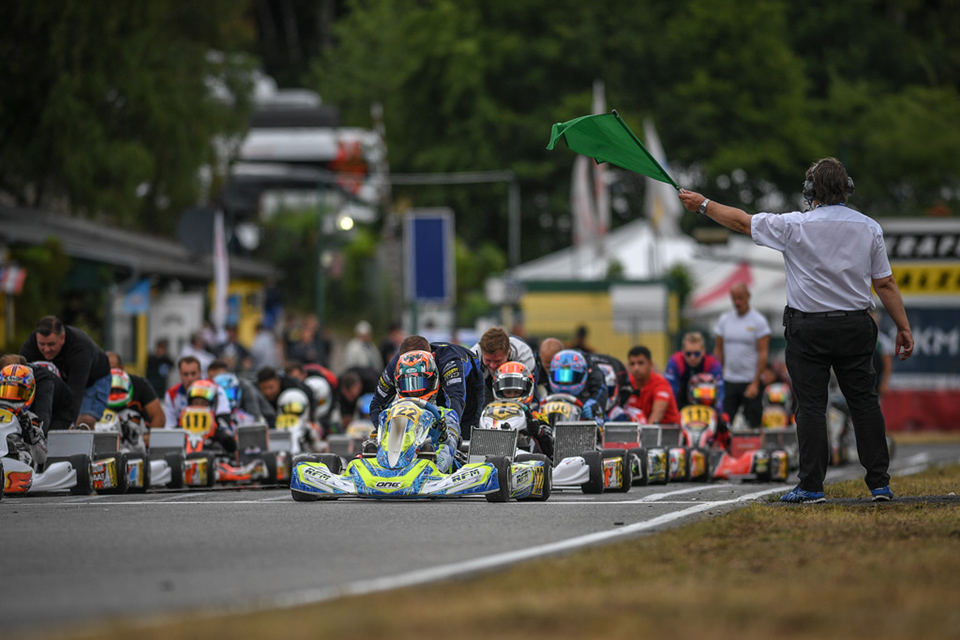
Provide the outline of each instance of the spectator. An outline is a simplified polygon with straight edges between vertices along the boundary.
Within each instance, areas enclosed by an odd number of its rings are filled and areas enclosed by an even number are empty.
[[[250,350],[253,368],[258,371],[265,367],[276,368],[279,364],[280,360],[278,356],[277,342],[276,337],[272,331],[265,324],[261,323],[256,326],[256,334]]]
[[[145,377],[150,383],[159,397],[164,394],[168,386],[168,379],[171,372],[174,368],[175,363],[168,353],[168,341],[165,337],[156,341],[153,353],[148,356]]]
[[[406,337],[399,323],[392,323],[389,328],[386,336],[380,345],[380,352],[382,363],[388,363],[398,353],[400,346],[405,337]]]
[[[731,422],[742,405],[745,420],[752,429],[760,428],[762,419],[762,391],[761,374],[767,364],[770,338],[770,327],[763,315],[750,308],[750,292],[745,284],[739,283],[732,287],[730,293],[734,309],[721,315],[714,329],[716,336],[714,355],[721,364],[724,385],[722,410]]]
[[[343,364],[345,368],[359,367],[372,369],[378,371],[383,370],[383,363],[379,352],[371,340],[372,328],[369,322],[361,321],[356,324],[354,338],[348,342],[345,351]]]
[[[220,345],[216,351],[216,355],[218,359],[226,364],[230,372],[235,373],[248,370],[252,367],[252,359],[250,353],[239,341],[237,327],[233,325],[226,326],[226,340]],[[208,366],[208,376],[209,374],[209,364]]]
[[[655,371],[650,350],[646,347],[637,345],[629,351],[627,367],[630,375],[632,389],[627,404],[640,410],[650,424],[680,424],[680,416],[674,392],[669,382],[660,374]]]
[[[582,325],[577,328],[574,339],[568,344],[567,348],[579,350],[584,353],[592,353],[596,350],[588,344],[587,340],[588,330],[586,326]]]
[[[717,407],[723,407],[724,399],[724,389],[721,364],[715,357],[705,354],[705,342],[702,334],[698,332],[689,332],[683,337],[682,350],[672,355],[668,362],[665,373],[665,378],[670,382],[679,410],[689,404],[688,391],[688,383],[692,376],[701,373],[708,373],[714,376],[717,386]]]
[[[78,427],[92,429],[105,410],[110,390],[111,378],[109,362],[105,353],[86,333],[74,327],[62,324],[55,316],[45,316],[38,323],[36,329],[21,346],[19,353],[29,361],[49,361],[55,364],[70,389],[73,403],[72,414]]]
[[[198,331],[191,334],[190,342],[183,347],[180,355],[181,359],[188,356],[196,358],[201,367],[201,377],[206,379],[207,375],[206,371],[209,365],[216,357],[207,349],[207,345],[204,339],[203,331]]]
[[[292,341],[287,346],[287,359],[298,361],[302,363],[318,363],[321,358],[320,352],[317,340],[317,332],[319,328],[319,324],[315,316],[311,315],[304,319],[303,323],[299,330],[291,334]]]

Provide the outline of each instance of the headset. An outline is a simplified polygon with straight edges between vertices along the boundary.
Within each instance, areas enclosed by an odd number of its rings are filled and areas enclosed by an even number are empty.
[[[811,207],[815,196],[815,183],[813,178],[814,172],[819,163],[808,170],[805,180],[802,186],[802,196],[808,207]],[[854,180],[848,175],[847,182],[846,194],[848,198],[853,195],[855,188]]]

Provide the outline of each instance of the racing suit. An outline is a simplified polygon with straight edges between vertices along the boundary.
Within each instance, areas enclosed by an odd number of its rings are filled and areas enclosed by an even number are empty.
[[[8,456],[16,458],[25,464],[29,465],[36,471],[40,472],[44,470],[47,458],[47,449],[46,438],[42,422],[36,414],[24,408],[17,416],[20,427],[19,433],[12,433],[7,436],[7,442]]]
[[[443,342],[435,342],[430,344],[436,362],[439,378],[439,389],[433,402],[438,408],[447,409],[443,414],[447,433],[446,446],[450,452],[438,452],[438,465],[442,456],[453,455],[461,438],[468,439],[473,425],[478,424],[484,397],[484,382],[478,361],[471,351],[461,346]],[[379,416],[396,394],[396,371],[399,355],[395,355],[387,365],[381,375],[370,407],[370,419],[375,424],[379,424]]]

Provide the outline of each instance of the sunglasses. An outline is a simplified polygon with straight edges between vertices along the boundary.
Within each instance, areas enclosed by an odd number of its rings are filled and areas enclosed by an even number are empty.
[[[699,357],[703,354],[702,353],[701,351],[685,351],[684,354],[687,357]]]

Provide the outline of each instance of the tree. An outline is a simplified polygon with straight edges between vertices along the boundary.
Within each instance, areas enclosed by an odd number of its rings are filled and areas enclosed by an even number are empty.
[[[0,55],[5,61],[0,73],[0,187],[23,205],[71,210],[153,230],[170,231],[177,220],[175,214],[203,197],[198,172],[203,165],[218,171],[215,141],[237,135],[246,128],[251,83],[247,59],[236,56],[250,39],[243,2],[212,0],[201,3],[157,0],[110,3],[63,0],[59,2],[16,2],[7,7],[0,28]]]

